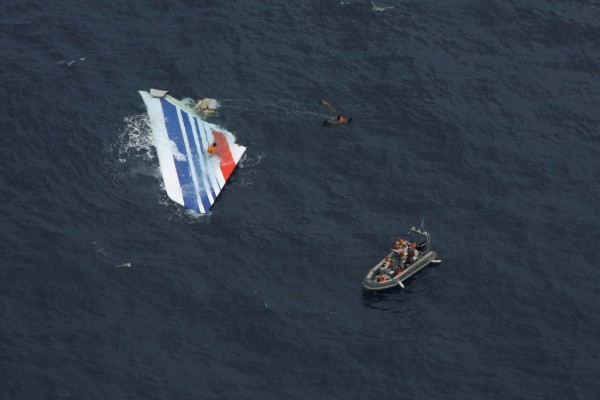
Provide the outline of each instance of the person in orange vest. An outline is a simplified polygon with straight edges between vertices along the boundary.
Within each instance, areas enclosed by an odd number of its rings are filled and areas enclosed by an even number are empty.
[[[216,143],[212,143],[208,148],[207,151],[208,153],[213,155],[216,154],[217,148],[216,150],[217,145]]]
[[[393,246],[393,251],[397,254],[406,249],[405,241],[401,238],[397,238],[397,239]]]
[[[381,274],[390,273],[392,272],[392,261],[390,257],[389,256],[385,258],[385,260],[380,267]]]

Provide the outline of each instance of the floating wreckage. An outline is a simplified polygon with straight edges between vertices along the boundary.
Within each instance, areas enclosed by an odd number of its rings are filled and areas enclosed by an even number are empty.
[[[213,112],[217,110],[220,106],[219,102],[215,99],[207,98],[205,98],[200,100],[195,104],[194,109],[199,112]]]
[[[196,105],[175,99],[165,91],[150,88],[149,92],[143,91],[139,92],[147,107],[153,138],[153,144],[156,149],[167,194],[170,199],[197,213],[208,213],[246,150],[246,148],[237,144],[234,134],[202,119],[201,111],[218,109],[218,102],[213,99],[201,99]]]

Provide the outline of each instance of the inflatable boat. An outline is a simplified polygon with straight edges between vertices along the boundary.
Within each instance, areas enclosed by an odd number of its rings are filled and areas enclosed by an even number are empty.
[[[437,259],[437,253],[431,249],[431,242],[429,233],[419,228],[411,227],[405,238],[398,237],[391,250],[378,264],[371,268],[364,279],[363,284],[364,289],[368,291],[379,291],[389,289],[400,286],[404,288],[403,282],[431,263],[439,263],[442,261]]]

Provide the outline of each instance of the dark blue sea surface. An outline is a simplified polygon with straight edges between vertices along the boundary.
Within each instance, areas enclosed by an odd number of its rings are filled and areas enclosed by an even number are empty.
[[[119,1],[4,1],[0,8],[0,399],[600,399],[600,137],[600,2],[556,0],[462,1],[337,0]],[[224,100],[215,122],[236,133],[248,154],[208,216],[193,216],[166,197],[139,90],[169,89],[175,97],[212,97]],[[364,295],[361,283],[366,272],[384,256],[396,236],[423,219],[443,264],[423,270],[398,289],[379,295]],[[322,120],[338,112],[354,118],[352,126],[321,129]],[[336,112],[318,104],[320,98],[332,102]]]

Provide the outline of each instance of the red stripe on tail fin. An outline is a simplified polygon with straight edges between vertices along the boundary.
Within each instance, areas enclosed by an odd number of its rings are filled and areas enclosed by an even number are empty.
[[[229,146],[226,136],[221,132],[213,130],[213,134],[215,142],[217,145],[217,153],[220,159],[220,167],[225,181],[227,181],[229,177],[235,168],[236,165]]]

